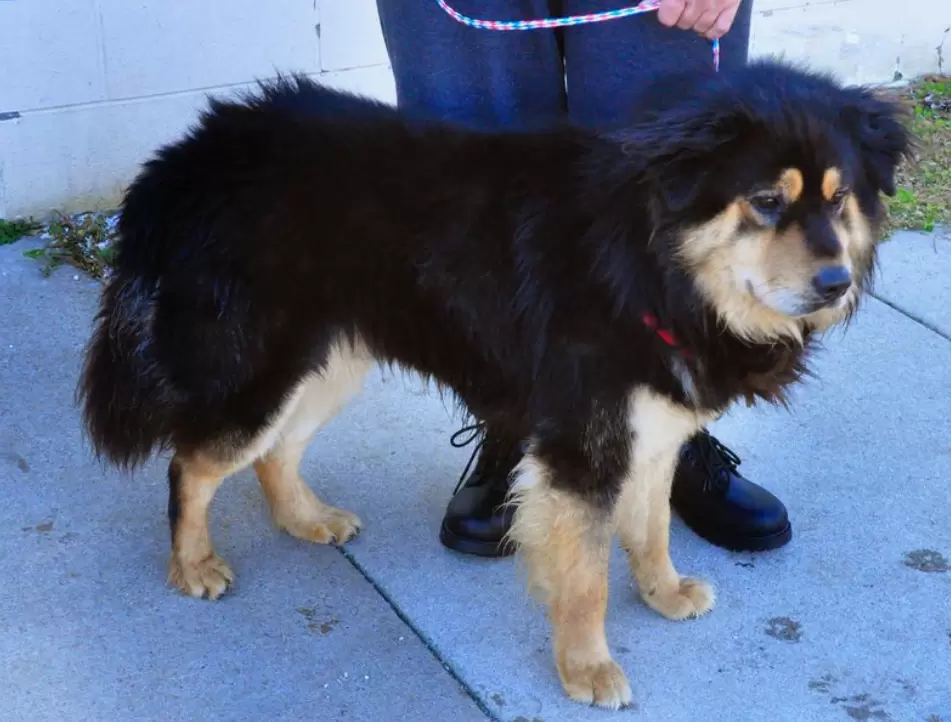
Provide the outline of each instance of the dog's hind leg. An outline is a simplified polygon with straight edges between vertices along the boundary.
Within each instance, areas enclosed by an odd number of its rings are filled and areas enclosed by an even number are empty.
[[[353,514],[332,508],[320,502],[298,475],[298,465],[308,442],[319,427],[331,419],[347,401],[361,389],[363,379],[373,362],[362,343],[339,342],[331,347],[323,369],[305,378],[289,396],[274,416],[274,420],[248,443],[238,448],[175,455],[169,466],[169,518],[172,540],[169,580],[190,596],[218,599],[234,580],[234,573],[213,550],[208,527],[208,508],[223,479],[253,463],[277,523],[295,536],[317,542],[345,541],[359,529],[361,523]]]
[[[342,342],[332,347],[323,370],[305,380],[295,393],[296,405],[279,430],[276,443],[253,465],[268,501],[274,521],[281,528],[299,539],[320,543],[343,544],[357,534],[362,526],[360,519],[349,511],[337,509],[322,502],[299,476],[299,464],[308,444],[316,432],[334,416],[362,387],[363,379],[374,362],[362,345]]]
[[[299,539],[325,544],[343,544],[355,536],[363,524],[356,515],[348,511],[332,507],[321,501],[299,475],[298,466],[309,439],[302,442],[283,442],[254,464],[256,473],[270,505],[272,517],[279,527]]]
[[[715,598],[713,588],[705,581],[678,575],[669,556],[670,492],[681,446],[699,427],[696,415],[647,390],[636,392],[632,400],[632,423],[634,439],[631,467],[624,481],[615,512],[615,521],[620,541],[627,554],[631,570],[645,603],[669,619],[680,620],[701,615],[713,609]]]
[[[169,581],[189,596],[218,599],[235,579],[231,568],[214,552],[208,527],[208,510],[215,493],[225,477],[241,468],[241,465],[217,461],[210,455],[194,454],[188,455],[176,454],[170,462],[168,470],[169,493],[168,514],[172,543],[172,551],[169,566]]]
[[[590,503],[574,491],[553,486],[552,467],[530,453],[522,461],[513,495],[517,508],[510,535],[528,568],[530,589],[546,605],[553,630],[554,656],[559,677],[568,696],[580,702],[616,709],[629,705],[633,697],[625,674],[611,657],[604,628],[608,594],[608,562],[612,532],[610,511]]]

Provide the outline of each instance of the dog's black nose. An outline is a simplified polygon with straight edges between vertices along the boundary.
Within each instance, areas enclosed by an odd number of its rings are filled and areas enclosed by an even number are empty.
[[[851,284],[851,275],[846,267],[839,265],[823,267],[813,278],[813,285],[823,300],[830,302],[842,297],[848,290]]]

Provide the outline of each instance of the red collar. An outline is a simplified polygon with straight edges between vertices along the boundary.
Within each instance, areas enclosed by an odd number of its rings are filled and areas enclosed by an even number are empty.
[[[673,332],[667,329],[660,327],[658,317],[651,313],[643,313],[642,320],[647,328],[655,333],[667,345],[681,354],[686,357],[690,356],[689,352],[684,349],[679,342]]]

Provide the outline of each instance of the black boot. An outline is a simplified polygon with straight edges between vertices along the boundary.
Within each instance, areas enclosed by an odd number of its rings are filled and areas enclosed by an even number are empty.
[[[744,478],[736,471],[742,460],[704,430],[685,444],[674,480],[671,499],[672,506],[690,528],[700,536],[715,545],[734,551],[763,551],[778,548],[790,542],[792,531],[786,509],[780,500],[764,489]]]
[[[452,444],[458,448],[480,439],[462,475],[447,509],[440,531],[440,540],[446,547],[462,553],[486,557],[502,557],[511,555],[515,550],[513,544],[504,542],[504,537],[512,523],[514,507],[503,505],[512,481],[512,472],[522,455],[522,444],[504,438],[482,424],[476,424],[462,428],[452,436]],[[471,475],[466,477],[477,454],[479,458]]]

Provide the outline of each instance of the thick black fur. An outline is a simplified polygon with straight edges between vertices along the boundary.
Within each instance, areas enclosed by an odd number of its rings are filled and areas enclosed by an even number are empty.
[[[161,149],[130,186],[122,208],[114,276],[106,289],[80,384],[87,428],[97,451],[123,467],[134,466],[156,449],[196,450],[220,443],[237,447],[263,427],[301,377],[324,364],[330,343],[341,335],[361,337],[379,360],[418,371],[455,392],[471,413],[521,438],[534,436],[559,485],[577,490],[596,504],[610,504],[627,459],[627,396],[643,384],[684,404],[691,404],[670,368],[671,349],[644,325],[642,315],[652,311],[706,369],[699,391],[701,406],[718,411],[744,395],[775,401],[805,371],[809,343],[749,344],[719,327],[687,272],[674,258],[682,229],[713,218],[737,195],[795,165],[813,174],[832,164],[846,169],[863,211],[872,220],[881,216],[879,193],[894,191],[894,170],[909,142],[894,109],[864,89],[842,88],[826,77],[763,61],[735,74],[662,79],[643,99],[643,112],[629,127],[604,136],[569,127],[538,133],[477,133],[439,124],[411,125],[393,108],[319,87],[304,78],[282,79],[237,102],[214,101],[187,138]]]

